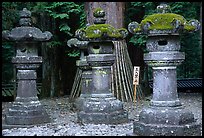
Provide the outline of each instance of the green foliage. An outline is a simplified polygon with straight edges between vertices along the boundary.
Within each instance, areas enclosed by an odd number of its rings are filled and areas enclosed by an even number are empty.
[[[131,2],[131,6],[133,6],[135,8],[140,7],[144,7],[146,15],[147,15],[151,13],[155,13],[155,9],[158,4],[158,2]]]
[[[65,32],[67,34],[71,36],[73,36],[72,32],[71,34],[70,31],[71,29],[67,24],[63,23],[64,24],[60,24],[59,27],[59,28],[61,32]]]
[[[8,83],[7,82],[11,81],[11,80],[13,77],[13,63],[12,65],[11,60],[14,55],[14,48],[12,44],[12,43],[7,42],[5,43],[6,42],[2,43],[2,61],[3,65],[2,66],[2,82]]]
[[[2,30],[10,30],[13,26],[13,24],[19,20],[16,19],[20,19],[18,17],[18,13],[16,13],[17,7],[17,5],[14,1],[13,3],[9,2],[2,2]]]
[[[171,10],[173,13],[180,14],[186,18],[188,20],[195,18],[198,19],[200,18],[198,17],[200,10],[199,12],[200,8],[200,2],[170,2],[169,4],[171,8]]]
[[[68,50],[67,52],[67,56],[72,57],[79,57],[80,55],[80,50],[78,49],[74,49],[72,50]]]
[[[144,52],[146,50],[145,47],[147,36],[148,35],[133,35],[133,37],[131,37],[129,42],[132,43],[137,46],[141,47],[143,50]]]
[[[197,32],[195,33],[185,34],[181,36],[181,51],[185,52],[185,61],[179,66],[178,67],[178,77],[183,78],[202,78],[202,49],[200,45],[200,42],[201,40],[199,36],[199,32]]]
[[[81,27],[85,26],[85,22],[86,16],[85,17],[84,7],[83,3],[67,2],[52,2],[52,3],[46,6],[45,7],[45,12],[46,12],[53,18],[54,18],[57,24],[58,30],[59,28],[59,33],[54,37],[53,41],[56,41],[50,44],[53,46],[66,46],[66,41],[72,37],[75,33],[76,30]],[[65,51],[65,52],[68,57],[77,57],[80,55],[79,51],[72,48]],[[62,37],[60,36],[64,36],[65,33],[66,37]],[[65,39],[62,39],[63,38]]]
[[[62,42],[53,40],[54,41],[47,42],[47,44],[50,48],[58,46],[61,46],[62,44]]]
[[[45,7],[46,7],[50,4],[47,2],[36,2],[36,5],[32,7],[32,12],[35,13],[43,13],[45,11]]]
[[[82,15],[83,13],[83,5],[79,5],[74,2],[52,2],[50,5],[45,7],[45,11],[49,13],[49,15],[58,21],[59,25],[58,27],[60,32],[62,32],[66,34],[71,37],[74,33],[71,32],[70,21],[72,17],[79,17],[81,13]],[[84,21],[79,21],[79,23],[83,22]],[[82,20],[84,19],[80,18],[78,19]]]
[[[84,10],[84,3],[82,2],[37,2],[36,6],[33,8],[33,12],[35,12],[39,14],[43,13],[42,12],[47,14],[52,18],[54,19],[56,30],[52,31],[52,32],[54,36],[51,42],[48,43],[49,48],[50,47],[57,46],[63,46],[67,47],[66,45],[66,41],[71,38],[72,38],[78,28],[85,26],[85,22],[86,16]],[[72,48],[67,49],[69,50],[66,49],[65,53],[67,53],[66,55],[69,57],[79,56],[79,52]]]

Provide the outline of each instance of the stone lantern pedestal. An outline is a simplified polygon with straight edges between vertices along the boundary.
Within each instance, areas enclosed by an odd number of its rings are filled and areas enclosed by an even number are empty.
[[[92,72],[91,68],[87,62],[86,58],[80,60],[79,61],[78,59],[76,63],[78,67],[82,70],[81,87],[81,93],[79,97],[75,100],[75,106],[79,111],[83,109],[82,108],[84,104],[84,100],[88,97],[90,97],[92,86]]]
[[[138,27],[139,27],[137,23],[133,23],[129,24],[129,28],[130,32],[135,33],[140,33],[142,32],[148,35],[146,46],[148,53],[144,53],[144,59],[148,66],[152,67],[153,73],[153,95],[149,107],[144,107],[140,113],[138,122],[134,122],[133,127],[133,135],[152,136],[183,136],[200,135],[200,124],[197,124],[193,114],[191,111],[186,110],[179,100],[177,90],[177,82],[176,67],[184,61],[185,57],[184,52],[179,52],[180,48],[180,44],[179,35],[182,31],[192,31],[197,29],[198,22],[194,20],[194,25],[191,20],[191,22],[187,23],[182,16],[176,14],[168,13],[169,5],[163,4],[157,7],[161,13],[154,14],[146,17],[141,23],[141,27],[139,30]],[[141,32],[139,31],[141,28]]]
[[[185,58],[184,52],[173,51],[175,50],[179,50],[180,45],[178,39],[172,40],[173,36],[168,34],[165,36],[163,35],[149,36],[149,40],[147,42],[147,50],[151,52],[144,54],[144,59],[147,64],[152,67],[153,73],[153,93],[152,98],[150,102],[150,106],[144,108],[140,113],[139,118],[139,122],[134,122],[133,130],[134,134],[144,135],[149,136],[154,136],[158,135],[169,136],[198,135],[200,130],[200,125],[196,123],[193,113],[187,110],[182,106],[178,97],[177,88],[177,79],[176,66],[180,65]],[[161,40],[167,41],[168,44],[160,46],[158,42],[164,37],[165,38]],[[153,37],[155,41],[151,41],[151,37]]]
[[[123,109],[123,104],[119,100],[114,97],[111,91],[111,85],[110,87],[111,81],[111,65],[114,63],[115,57],[113,54],[89,54],[89,56],[87,56],[87,62],[91,65],[92,69],[92,90],[91,95],[85,99],[82,106],[82,110],[78,113],[78,120],[84,123],[89,123],[102,124],[100,123],[107,124],[115,124],[127,122],[127,114]],[[90,47],[91,47],[93,43],[89,43]],[[112,46],[112,42],[110,42],[110,46]],[[103,45],[99,46],[103,48]]]
[[[17,94],[16,98],[11,107],[8,108],[8,112],[5,117],[6,126],[21,127],[25,126],[38,124],[50,122],[49,116],[43,106],[38,99],[37,94],[36,83],[37,75],[36,70],[42,62],[42,57],[38,56],[38,52],[37,48],[40,44],[39,41],[45,41],[49,40],[53,35],[49,32],[42,33],[39,29],[31,26],[31,12],[24,8],[20,13],[20,22],[19,20],[20,27],[15,28],[10,31],[6,31],[2,32],[3,38],[4,38],[10,41],[14,41],[16,45],[16,56],[12,58],[12,62],[15,66],[17,70],[17,80],[18,84],[17,89]]]
[[[88,41],[79,41],[78,39],[74,38],[71,39],[67,41],[67,45],[70,47],[74,46],[79,48],[80,50],[80,59],[76,61],[76,66],[82,71],[81,80],[81,85],[79,89],[80,93],[81,93],[79,97],[78,96],[74,102],[74,106],[78,111],[82,110],[84,99],[85,101],[85,98],[90,96],[92,87],[92,71],[90,66],[87,61],[86,56],[87,58],[87,49]]]
[[[112,41],[122,39],[127,35],[123,34],[128,32],[124,29],[118,30],[107,24],[105,24],[105,18],[104,20],[105,12],[99,8],[95,10],[94,15],[96,18],[93,25],[91,25],[84,29],[80,29],[76,31],[76,35],[79,40],[85,41],[89,41],[88,46],[88,50],[87,63],[91,66],[92,70],[92,90],[90,94],[84,100],[80,112],[77,113],[78,121],[82,123],[106,124],[113,124],[124,123],[128,121],[127,112],[123,109],[123,105],[121,101],[120,101],[114,97],[111,91],[111,66],[115,60],[115,55],[113,54],[113,50],[114,46]]]

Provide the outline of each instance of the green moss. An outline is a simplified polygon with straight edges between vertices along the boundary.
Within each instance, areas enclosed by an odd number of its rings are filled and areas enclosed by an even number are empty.
[[[98,25],[92,24],[94,25],[89,26],[85,29],[81,29],[85,32],[85,37],[89,39],[96,38],[100,38],[105,37],[104,35],[103,37],[104,33],[106,35],[106,37],[115,38],[122,38],[122,36],[119,31],[119,30],[116,29],[112,26],[108,24],[96,24]],[[122,30],[124,30],[123,28]]]
[[[149,28],[147,29],[150,30],[171,30],[175,29],[173,25],[174,20],[178,20],[180,23],[184,28],[184,30],[182,31],[190,32],[195,30],[196,28],[197,27],[193,26],[189,23],[188,23],[184,17],[180,15],[172,13],[159,13],[155,14],[147,16],[146,17],[144,20],[143,19],[139,25],[140,26],[136,28],[135,27],[133,31],[136,33],[138,33],[142,32],[142,29],[140,28],[144,28],[143,27],[146,23],[150,23],[151,24]]]
[[[184,30],[189,31],[194,31],[195,30],[195,26],[192,26],[188,24],[187,23],[184,27]]]
[[[103,9],[101,8],[96,8],[95,10],[94,8],[93,15],[95,17],[104,17],[105,15],[105,13]]]
[[[184,25],[186,21],[184,17],[180,15],[172,13],[167,13],[163,14],[161,13],[157,13],[159,14],[155,14],[148,16],[143,20],[142,20],[141,24],[142,26],[148,22],[151,22],[152,24],[149,29],[150,30],[155,30],[153,29],[162,30],[170,30],[174,29],[172,23],[173,20],[175,19],[180,21],[182,25]]]
[[[125,28],[121,28],[117,30],[120,32],[121,31],[126,31],[126,29]]]
[[[140,26],[136,28],[135,27],[133,31],[138,33],[139,32],[143,31],[141,29],[141,24],[138,25]]]

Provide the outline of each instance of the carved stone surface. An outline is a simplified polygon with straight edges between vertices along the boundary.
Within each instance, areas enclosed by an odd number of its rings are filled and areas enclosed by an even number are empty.
[[[81,59],[77,61],[76,65],[81,69],[82,69],[81,88],[81,93],[79,97],[77,97],[77,100],[76,98],[74,105],[75,103],[76,110],[77,108],[80,112],[81,111],[84,104],[84,102],[85,98],[89,97],[91,93],[92,89],[92,72],[91,68],[87,62],[86,58],[82,59]]]
[[[145,30],[138,31],[138,34],[142,32],[148,35],[146,46],[149,53],[144,53],[144,59],[147,64],[152,67],[153,73],[153,94],[152,98],[150,102],[150,106],[143,108],[139,115],[139,122],[134,122],[133,129],[133,135],[152,136],[177,136],[200,135],[200,124],[197,123],[192,112],[186,110],[180,102],[177,91],[177,87],[176,66],[180,65],[184,61],[185,57],[184,52],[179,52],[180,48],[179,34],[185,29],[182,27],[181,20],[176,20],[174,23],[176,24],[169,24],[164,17],[170,15],[168,12],[167,14],[165,10],[170,8],[166,5],[160,5],[158,11],[163,12],[158,14],[157,14],[158,19],[164,22],[167,28],[162,28],[163,23],[157,25],[161,27],[157,29],[151,29],[150,26]],[[132,23],[128,26],[131,33],[137,33],[138,27],[137,23]],[[154,25],[156,28],[157,18],[154,18],[155,23]],[[195,26],[190,29],[196,30]],[[172,30],[168,28],[172,25]],[[181,15],[173,15],[179,17]],[[149,17],[155,17],[150,15]]]
[[[84,41],[89,41],[88,46],[87,44],[88,50],[88,55],[86,58],[87,62],[92,68],[92,84],[91,93],[87,95],[83,100],[80,110],[77,114],[79,122],[83,123],[106,124],[113,124],[124,123],[128,121],[127,112],[123,109],[123,105],[121,101],[117,100],[113,95],[111,91],[111,66],[115,61],[115,55],[113,54],[113,50],[114,46],[112,41],[122,39],[127,35],[122,33],[127,31],[125,30],[119,31],[108,25],[104,23],[103,17],[105,16],[103,11],[100,11],[103,9],[98,9],[97,13],[101,13],[103,14],[99,17],[98,14],[94,15],[96,17],[100,19],[96,19],[93,25],[87,27],[85,30],[81,29],[77,30],[76,33],[77,38]],[[112,35],[113,32],[109,32],[111,28],[117,35]],[[104,28],[102,33],[100,29],[100,27]],[[97,35],[97,31],[99,31],[99,35]],[[93,27],[96,30],[92,30]]]
[[[92,84],[92,71],[90,66],[87,61],[85,53],[89,53],[87,51],[87,47],[89,42],[87,41],[80,41],[76,38],[73,38],[67,41],[67,45],[70,47],[74,46],[79,48],[80,50],[80,59],[76,61],[76,64],[78,68],[82,70],[81,81],[82,82],[78,84],[81,84],[80,93],[81,93],[80,96],[75,99],[74,103],[74,107],[78,110],[80,111],[81,110],[84,103],[83,103],[86,97],[87,97],[91,94]],[[74,85],[73,87],[75,87]]]
[[[82,109],[77,115],[79,121],[83,123],[106,124],[112,124],[127,123],[128,119],[127,116],[128,116],[127,112],[123,110],[123,104],[117,99],[110,94],[99,94],[97,95],[91,95],[91,97],[85,99],[83,103]]]
[[[17,80],[18,84],[17,91],[17,95],[15,100],[12,105],[8,110],[8,114],[6,114],[5,119],[6,125],[13,127],[38,124],[50,122],[50,118],[46,111],[43,107],[38,99],[37,94],[36,83],[37,75],[36,70],[42,62],[42,57],[38,55],[38,46],[40,46],[40,41],[48,41],[52,36],[51,32],[46,32],[42,33],[40,29],[32,27],[31,20],[31,12],[24,8],[20,13],[20,19],[19,23],[20,27],[15,28],[10,31],[3,31],[2,34],[3,38],[9,41],[14,41],[16,45],[16,56],[12,58],[12,62],[15,66],[17,70]]]

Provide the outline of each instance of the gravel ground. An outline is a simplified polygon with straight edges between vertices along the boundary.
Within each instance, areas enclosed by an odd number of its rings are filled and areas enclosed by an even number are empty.
[[[124,102],[124,107],[128,112],[129,123],[114,125],[108,125],[102,124],[98,125],[90,124],[81,124],[77,123],[77,114],[76,110],[74,110],[72,102],[68,102],[70,101],[68,97],[50,98],[41,100],[41,102],[45,107],[52,120],[52,123],[49,123],[40,125],[36,125],[32,127],[28,128],[18,128],[6,129],[2,129],[2,135],[5,136],[126,136],[126,134],[131,134],[133,131],[133,122],[138,121],[139,113],[143,107],[148,105],[151,98],[151,94],[150,96],[146,97],[142,100],[136,103],[136,105],[129,102]],[[198,123],[201,123],[201,135],[202,133],[202,93],[179,93],[179,97],[181,102],[185,107],[193,112],[195,116],[195,119],[197,119]],[[6,112],[7,107],[11,105],[11,102],[2,102],[2,120],[4,120]]]

